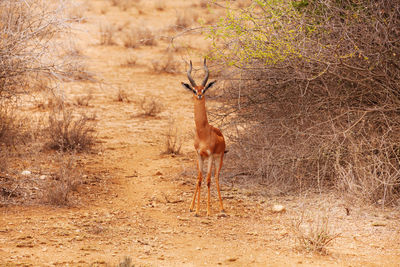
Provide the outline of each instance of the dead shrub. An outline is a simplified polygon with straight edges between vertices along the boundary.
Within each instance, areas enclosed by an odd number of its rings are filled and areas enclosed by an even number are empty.
[[[61,17],[63,7],[62,3],[49,3],[38,0],[15,1],[13,0],[2,0],[0,3],[0,64],[0,98],[4,98],[28,92],[31,88],[30,77],[34,76],[37,81],[43,77],[57,79],[62,71],[64,63],[68,61],[55,47],[59,45],[54,38],[57,34],[66,30],[65,18]]]
[[[295,236],[299,249],[303,250],[307,252],[316,252],[322,254],[328,254],[327,248],[331,242],[340,236],[339,234],[333,232],[329,225],[329,217],[326,215],[319,215],[313,218],[305,217],[303,213],[299,219],[292,224],[291,229]]]
[[[193,12],[190,12],[185,10],[183,13],[178,12],[176,13],[176,17],[175,26],[178,28],[186,28],[193,24],[192,23],[198,19],[198,14]]]
[[[81,106],[87,106],[85,107],[89,106],[89,102],[93,99],[93,96],[91,92],[88,93],[88,94],[81,96],[79,96],[75,97],[75,101],[76,105]]]
[[[142,45],[149,46],[153,46],[157,45],[157,41],[155,36],[151,30],[147,28],[139,28],[137,31],[139,39],[140,44]]]
[[[294,6],[283,1],[281,5],[270,5],[269,9],[281,14],[280,18],[269,20],[268,11],[248,9],[235,9],[226,20],[226,24],[219,25],[213,38],[232,36],[215,49],[215,56],[230,65],[238,64],[239,68],[226,72],[226,86],[220,98],[223,104],[214,111],[214,120],[226,122],[225,126],[230,128],[232,146],[231,161],[224,165],[235,174],[244,174],[249,178],[256,178],[268,187],[277,182],[282,185],[281,192],[314,188],[320,191],[335,188],[361,198],[363,202],[393,204],[400,198],[400,134],[400,117],[398,112],[400,75],[400,68],[392,62],[399,62],[400,44],[397,40],[400,31],[392,25],[400,25],[399,5],[386,1],[364,2],[306,1]],[[245,18],[250,18],[255,28],[245,27],[250,21]],[[293,35],[294,29],[302,29]],[[279,26],[273,23],[279,20]],[[305,28],[300,25],[311,25]]]
[[[114,36],[116,30],[114,26],[110,24],[108,25],[100,25],[99,29],[100,37],[100,45],[115,45]]]
[[[11,105],[4,102],[0,103],[0,148],[2,145],[9,146],[15,146],[16,140],[19,136],[22,128],[19,122],[20,121],[16,114],[15,108]]]
[[[118,267],[133,267],[136,265],[132,263],[132,261],[131,257],[124,257],[124,258],[118,265]]]
[[[73,21],[79,23],[85,23],[87,22],[87,18],[84,15],[86,11],[86,8],[81,4],[72,4],[68,11],[69,11],[69,18]]]
[[[53,175],[52,179],[44,190],[43,195],[43,199],[44,203],[57,206],[65,206],[71,204],[71,192],[76,191],[82,179],[82,175],[79,169],[76,165],[75,155],[73,154],[70,155],[62,153],[58,155],[58,159],[59,165],[58,172]]]
[[[383,206],[396,204],[400,190],[400,172],[396,169],[396,164],[399,160],[399,154],[398,147],[393,147],[392,141],[378,136],[370,136],[366,137],[360,137],[347,147],[341,147],[340,153],[347,153],[346,161],[336,162],[334,165],[337,176],[335,185],[339,192],[343,192],[352,203],[365,202],[375,204],[379,204]]]
[[[157,60],[152,60],[152,71],[156,73],[163,73],[174,74],[179,72],[179,69],[181,65],[179,61],[175,60],[172,52],[167,52],[167,55]]]
[[[139,103],[141,111],[142,109],[142,114],[140,115],[145,116],[154,117],[158,115],[158,114],[162,112],[163,108],[162,104],[156,99],[152,97],[148,98],[149,97],[143,97]]]
[[[143,27],[142,28],[136,27],[131,27],[124,37],[124,46],[127,48],[136,48],[142,46],[142,45],[147,46],[153,46],[157,45],[157,41],[155,36],[151,30],[147,28]]]
[[[70,110],[63,109],[59,111],[54,111],[49,115],[48,126],[46,130],[47,135],[50,140],[47,145],[52,149],[63,151],[78,151],[80,152],[91,149],[94,144],[96,139],[95,134],[95,127],[93,124],[93,120],[91,120],[85,115],[81,115],[75,118]]]
[[[133,56],[129,56],[126,60],[125,63],[121,64],[121,67],[132,67],[136,66],[137,62],[137,60],[138,60],[136,56],[132,55]]]
[[[165,149],[162,154],[166,154],[179,155],[180,153],[183,142],[182,137],[179,133],[178,128],[175,123],[175,121],[170,121],[170,125],[167,132],[166,136],[165,145]]]
[[[64,65],[62,72],[63,81],[67,82],[78,81],[96,81],[95,76],[95,74],[89,71],[86,65],[83,61],[79,60],[73,60]]]
[[[130,101],[128,95],[125,90],[122,89],[120,87],[117,93],[117,98],[115,99],[119,102],[124,102],[129,103]]]

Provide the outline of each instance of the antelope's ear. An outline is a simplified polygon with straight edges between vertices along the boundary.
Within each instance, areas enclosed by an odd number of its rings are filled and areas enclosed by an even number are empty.
[[[214,86],[217,81],[215,80],[207,84],[205,88],[202,90],[202,94],[203,94],[209,89]]]
[[[195,91],[189,84],[182,82],[181,83],[181,84],[183,87],[184,88],[194,93],[195,93]]]

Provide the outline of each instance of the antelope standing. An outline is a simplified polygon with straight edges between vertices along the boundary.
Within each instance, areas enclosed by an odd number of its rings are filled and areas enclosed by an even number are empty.
[[[205,77],[201,85],[197,85],[191,75],[192,67],[192,63],[190,60],[190,66],[187,75],[191,85],[181,82],[182,86],[193,93],[194,105],[194,115],[196,130],[194,146],[198,156],[198,160],[197,164],[198,170],[198,179],[192,201],[190,207],[190,211],[193,211],[197,194],[197,205],[195,215],[199,216],[200,200],[200,193],[201,189],[203,164],[205,159],[208,159],[207,178],[208,197],[207,200],[207,216],[210,216],[210,191],[212,167],[215,166],[215,177],[220,206],[220,212],[224,211],[219,184],[219,174],[222,166],[225,149],[225,142],[224,137],[219,129],[212,126],[208,123],[206,111],[204,94],[217,82],[213,81],[207,84],[209,73],[206,63],[206,59],[204,59],[204,63]]]

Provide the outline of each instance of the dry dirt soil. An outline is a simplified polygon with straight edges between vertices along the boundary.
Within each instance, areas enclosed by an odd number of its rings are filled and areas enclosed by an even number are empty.
[[[0,207],[0,266],[7,266],[104,266],[115,266],[129,256],[135,266],[375,266],[400,266],[400,210],[353,206],[332,194],[305,193],[294,196],[267,196],[257,184],[244,188],[222,169],[222,193],[227,215],[219,214],[215,186],[212,197],[212,216],[206,217],[204,197],[200,216],[196,217],[188,211],[195,184],[195,155],[192,145],[194,123],[193,118],[192,96],[180,86],[180,81],[186,81],[184,62],[192,59],[196,67],[195,76],[201,78],[201,59],[209,45],[197,31],[191,31],[179,36],[183,29],[175,27],[178,17],[187,14],[191,27],[199,26],[194,20],[213,21],[220,11],[211,11],[201,6],[202,1],[158,1],[142,0],[138,5],[125,8],[112,5],[112,1],[93,0],[75,3],[72,14],[84,20],[72,24],[75,45],[85,58],[88,70],[95,73],[99,82],[67,82],[63,86],[67,100],[89,94],[93,97],[88,106],[76,107],[85,112],[97,114],[98,137],[101,142],[98,154],[83,156],[82,163],[89,177],[103,177],[96,185],[84,184],[80,188],[81,195],[78,202],[68,207],[57,207],[45,205],[16,205]],[[339,235],[328,246],[325,254],[311,253],[299,247],[294,226],[303,215],[302,227],[309,230],[318,225],[318,218],[328,218],[331,233]],[[125,48],[124,38],[131,27],[149,28],[156,36],[156,45]],[[183,141],[182,154],[175,156],[163,154],[167,132],[171,125],[176,125]],[[144,97],[159,101],[164,109],[155,118],[141,115],[140,103]],[[153,64],[164,64],[168,60],[175,60],[179,65],[175,74],[154,71]],[[113,45],[100,45],[100,29],[113,26]],[[171,46],[169,37],[176,35],[171,59],[165,49]],[[286,212],[273,212],[271,208],[275,203],[285,206]],[[117,102],[118,92],[125,92],[128,98]],[[126,67],[127,59],[135,59],[136,63]],[[210,63],[211,73],[214,66]]]

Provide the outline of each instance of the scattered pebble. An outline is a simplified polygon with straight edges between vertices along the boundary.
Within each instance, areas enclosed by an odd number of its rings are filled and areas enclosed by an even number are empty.
[[[276,204],[272,206],[272,211],[276,213],[285,212],[286,210],[286,208],[282,205]]]
[[[21,172],[21,175],[27,176],[31,175],[31,171],[27,170],[25,170]]]

